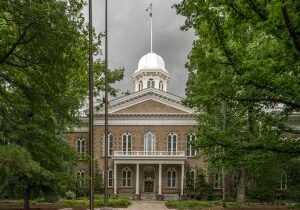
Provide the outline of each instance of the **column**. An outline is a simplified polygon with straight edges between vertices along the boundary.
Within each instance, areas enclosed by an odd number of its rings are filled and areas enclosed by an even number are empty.
[[[162,165],[160,162],[159,167],[159,173],[158,188],[158,195],[161,195],[162,193]]]
[[[182,164],[181,167],[181,195],[183,195],[184,183],[184,164]]]
[[[139,163],[137,163],[136,166],[136,193],[134,194],[139,195]]]
[[[117,165],[118,164],[114,163],[114,172],[113,170],[114,177],[113,181],[114,187],[114,193],[116,196],[117,192]]]

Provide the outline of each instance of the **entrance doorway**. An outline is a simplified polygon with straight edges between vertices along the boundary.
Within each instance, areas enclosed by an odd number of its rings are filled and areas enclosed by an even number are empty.
[[[147,192],[154,192],[154,186],[153,181],[145,181],[145,187],[144,191]]]

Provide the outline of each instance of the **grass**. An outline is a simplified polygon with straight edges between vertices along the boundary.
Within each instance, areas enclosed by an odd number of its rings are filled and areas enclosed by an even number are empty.
[[[180,210],[189,209],[199,209],[213,207],[218,206],[222,206],[222,202],[220,201],[207,201],[189,200],[178,201],[174,200],[167,200],[169,201],[165,201],[165,203],[166,207],[171,208],[175,208]],[[236,202],[226,202],[227,206],[228,207],[230,208],[239,207],[239,204]]]

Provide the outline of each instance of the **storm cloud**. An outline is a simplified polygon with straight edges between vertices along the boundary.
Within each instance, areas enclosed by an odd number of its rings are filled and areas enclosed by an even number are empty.
[[[185,96],[185,89],[187,77],[187,71],[184,66],[187,61],[187,56],[191,49],[194,35],[191,31],[179,31],[184,22],[184,17],[177,15],[175,9],[171,6],[177,3],[181,0],[108,0],[108,58],[109,68],[125,67],[125,78],[115,86],[123,92],[127,90],[133,93],[133,83],[132,74],[137,68],[139,59],[144,55],[150,52],[150,18],[146,11],[146,9],[152,1],[153,7],[153,52],[163,57],[166,67],[170,74],[170,79],[168,87],[168,92],[181,96]],[[98,33],[104,32],[104,23],[105,19],[104,12],[104,0],[93,0],[93,25]],[[87,17],[87,6],[84,11]]]

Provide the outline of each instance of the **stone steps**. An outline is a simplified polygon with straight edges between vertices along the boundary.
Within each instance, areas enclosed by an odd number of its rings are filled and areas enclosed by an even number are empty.
[[[164,194],[164,200],[179,200],[179,195],[177,194]]]
[[[140,199],[143,200],[156,200],[156,193],[141,193]]]

